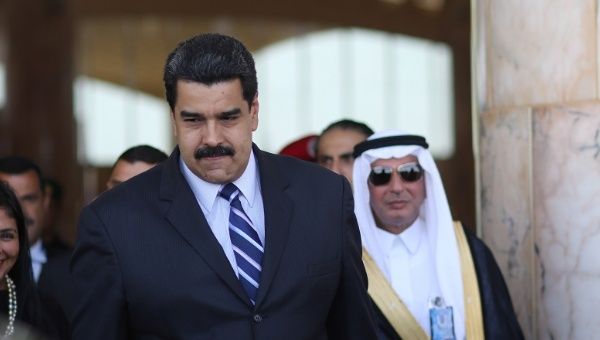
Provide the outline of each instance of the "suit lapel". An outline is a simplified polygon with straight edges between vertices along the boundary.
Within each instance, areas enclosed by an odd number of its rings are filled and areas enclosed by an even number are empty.
[[[177,147],[164,165],[164,170],[161,182],[160,197],[164,205],[164,216],[178,232],[199,255],[204,261],[243,301],[247,302],[248,298],[236,276],[223,250],[211,230],[189,186],[182,175],[179,168],[179,151]]]
[[[260,284],[256,304],[258,307],[264,299],[271,284],[275,276],[286,245],[289,231],[290,220],[293,210],[293,205],[285,191],[288,185],[288,179],[284,177],[282,171],[269,155],[261,151],[254,145],[254,150],[258,163],[260,176],[261,190],[264,208],[265,224],[265,249]]]

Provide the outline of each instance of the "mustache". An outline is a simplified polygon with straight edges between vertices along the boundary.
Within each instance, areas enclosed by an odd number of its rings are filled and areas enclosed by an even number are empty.
[[[235,152],[232,148],[222,145],[218,145],[213,147],[209,146],[202,148],[196,150],[194,154],[195,159],[199,160],[206,157],[232,156],[233,156]]]

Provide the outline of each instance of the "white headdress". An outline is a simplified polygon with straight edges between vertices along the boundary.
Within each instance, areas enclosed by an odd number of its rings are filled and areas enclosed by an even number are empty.
[[[355,212],[360,230],[363,246],[382,270],[390,281],[389,273],[384,270],[385,256],[378,244],[376,232],[376,225],[370,205],[368,185],[367,181],[371,170],[371,163],[378,159],[402,158],[408,155],[414,155],[425,172],[426,197],[421,207],[420,216],[426,224],[429,245],[436,267],[436,272],[445,303],[453,307],[454,315],[455,333],[458,340],[465,336],[465,317],[463,295],[463,289],[459,253],[451,215],[441,178],[432,156],[427,149],[419,145],[404,145],[408,143],[382,143],[381,147],[375,146],[363,152],[355,159],[353,171],[353,179],[355,206]],[[384,131],[376,133],[369,137],[366,141],[381,140],[388,137],[399,136],[411,136],[403,132],[397,131]]]

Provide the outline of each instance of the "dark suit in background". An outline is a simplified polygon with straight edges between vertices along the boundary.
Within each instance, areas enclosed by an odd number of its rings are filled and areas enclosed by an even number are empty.
[[[73,287],[69,270],[69,264],[72,252],[69,248],[63,247],[44,247],[47,256],[47,260],[43,265],[37,285],[39,294],[42,301],[46,306],[48,317],[53,324],[58,334],[61,339],[70,339],[70,329],[67,316],[74,305]]]
[[[46,199],[43,183],[43,176],[39,167],[31,160],[18,156],[9,156],[0,158],[0,180],[8,183],[18,199],[24,215],[27,227],[27,235],[18,235],[22,237],[27,236],[30,247],[26,248],[30,251],[28,258],[33,266],[40,269],[38,277],[32,276],[38,288],[34,298],[26,298],[32,304],[25,308],[27,313],[31,316],[30,321],[44,333],[53,338],[68,339],[68,325],[63,303],[69,299],[72,288],[68,285],[69,279],[68,269],[69,251],[65,248],[57,248],[42,244],[41,236],[44,230],[44,219],[47,212]],[[39,310],[44,315],[37,315]]]

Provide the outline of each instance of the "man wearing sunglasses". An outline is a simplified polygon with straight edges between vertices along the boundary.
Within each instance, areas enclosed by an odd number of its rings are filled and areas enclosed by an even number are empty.
[[[489,249],[477,237],[463,229],[459,222],[453,222],[441,179],[425,138],[394,131],[387,131],[374,134],[354,148],[355,161],[353,171],[355,207],[363,244],[363,257],[369,280],[369,293],[376,306],[380,339],[523,339],[503,277]]]

